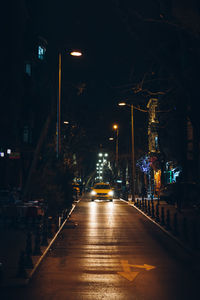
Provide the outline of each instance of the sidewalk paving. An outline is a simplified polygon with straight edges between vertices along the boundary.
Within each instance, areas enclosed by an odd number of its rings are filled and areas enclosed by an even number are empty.
[[[150,198],[145,198],[142,202],[142,198],[137,197],[135,203],[129,200],[128,203],[133,206],[157,225],[167,234],[193,255],[194,255],[200,258],[200,212],[192,208],[182,208],[181,211],[174,205],[170,205],[164,201],[158,201],[158,199],[153,199],[153,212],[152,209],[152,202]]]
[[[19,286],[27,284],[35,272],[37,268],[56,238],[62,228],[74,209],[75,205],[73,204],[72,208],[67,214],[65,218],[61,224],[60,222],[60,227],[58,227],[54,224],[52,224],[51,231],[52,232],[51,236],[47,237],[45,245],[39,245],[40,254],[39,252],[35,255],[33,255],[35,246],[36,231],[35,227],[31,229],[24,226],[24,224],[20,224],[21,226],[14,227],[10,224],[6,224],[0,223],[0,287]],[[25,254],[23,258],[27,259],[26,249],[27,245],[27,236],[28,232],[31,233],[32,239],[32,255],[29,256],[29,263],[30,261],[30,256],[33,266],[28,268],[28,267],[20,264],[20,256],[22,252]]]

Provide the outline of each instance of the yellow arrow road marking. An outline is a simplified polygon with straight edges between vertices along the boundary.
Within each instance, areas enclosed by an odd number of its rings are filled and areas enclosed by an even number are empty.
[[[127,260],[121,260],[121,262],[124,272],[131,272],[130,265],[129,265]]]
[[[117,273],[130,281],[133,281],[139,273],[140,272],[131,272],[130,265],[129,265],[127,260],[122,260],[121,263],[123,268],[123,272],[119,272]]]
[[[131,267],[142,268],[148,271],[153,269],[157,267],[149,265],[146,264],[142,265],[133,265],[129,264],[127,260],[121,260],[122,268],[123,268],[123,272],[117,272],[117,273],[130,281],[133,281],[139,273],[140,272],[133,272],[131,271]]]
[[[117,273],[130,281],[133,281],[139,273],[140,272],[119,272]]]
[[[137,268],[143,268],[147,270],[147,271],[157,268],[154,266],[145,264],[143,265],[129,265],[129,266]]]

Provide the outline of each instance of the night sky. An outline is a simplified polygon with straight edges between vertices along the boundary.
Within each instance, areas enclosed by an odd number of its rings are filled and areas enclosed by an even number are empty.
[[[121,92],[121,86],[130,82],[129,78],[132,66],[132,61],[137,52],[137,48],[130,36],[123,22],[118,15],[116,7],[111,1],[100,2],[90,1],[78,1],[71,3],[64,1],[29,1],[31,16],[36,23],[38,32],[47,39],[49,48],[53,48],[62,49],[64,54],[65,49],[78,48],[83,51],[83,57],[78,60],[66,57],[63,53],[62,76],[63,74],[63,97],[65,94],[65,87],[70,80],[80,84],[84,82],[86,86],[82,95],[76,99],[76,113],[79,119],[86,121],[85,126],[90,127],[95,126],[97,133],[102,139],[102,144],[112,133],[112,122],[118,122],[119,114],[126,119],[130,115],[128,111],[122,113],[117,106],[117,102],[125,97]],[[66,99],[65,101],[71,101]]]
[[[117,107],[117,103],[123,99],[145,108],[150,96],[163,94],[162,101],[167,110],[169,105],[174,105],[176,98],[181,104],[182,94],[190,96],[191,106],[196,106],[195,100],[198,94],[198,89],[193,87],[198,85],[199,73],[199,40],[200,26],[199,15],[200,9],[198,1],[192,0],[189,4],[187,0],[179,1],[156,0],[126,1],[72,1],[22,0],[18,3],[5,3],[3,7],[4,17],[1,21],[3,30],[2,38],[4,42],[2,47],[3,53],[1,59],[3,74],[1,78],[1,101],[5,111],[9,111],[8,118],[14,119],[16,108],[9,110],[8,106],[13,104],[3,101],[10,91],[11,84],[13,92],[18,79],[10,74],[10,68],[17,68],[16,60],[20,66],[20,50],[14,51],[20,45],[18,39],[19,29],[24,31],[27,40],[29,29],[35,37],[41,36],[48,41],[47,54],[48,62],[54,64],[54,71],[56,75],[58,64],[57,57],[58,51],[62,51],[62,106],[63,120],[67,118],[77,121],[90,130],[98,133],[99,139],[98,143],[103,143],[112,133],[112,122],[118,122],[125,133],[130,127],[130,110]],[[77,48],[83,50],[83,56],[79,59],[66,56],[64,52],[73,48]],[[142,116],[136,114],[136,133],[141,128],[144,121]],[[84,88],[79,96],[68,92],[72,86]],[[193,121],[199,123],[195,108],[192,116]],[[10,84],[10,75],[12,80]]]

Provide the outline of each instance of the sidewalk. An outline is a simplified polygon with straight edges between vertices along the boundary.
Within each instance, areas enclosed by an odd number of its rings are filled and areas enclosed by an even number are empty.
[[[128,203],[133,206],[153,222],[163,230],[167,234],[183,247],[189,252],[193,255],[195,255],[200,258],[200,212],[191,208],[182,208],[180,212],[174,205],[167,204],[165,201],[158,201],[158,199],[154,199],[152,202],[150,198],[144,199],[137,197],[134,204],[130,199]]]
[[[60,219],[60,227],[52,223],[47,232],[43,230],[42,224],[36,224],[36,228],[35,226],[30,227],[23,223],[13,226],[13,224],[9,222],[5,224],[1,219],[0,226],[0,287],[19,286],[27,284],[35,272],[41,261],[54,241],[75,207],[74,203],[71,210],[70,210],[62,221]],[[39,237],[39,243],[37,243],[38,239],[38,235]],[[37,228],[39,228],[39,234]],[[29,240],[27,239],[29,234]]]

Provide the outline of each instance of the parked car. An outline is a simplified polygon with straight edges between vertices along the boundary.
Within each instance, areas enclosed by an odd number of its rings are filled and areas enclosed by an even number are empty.
[[[160,200],[163,200],[170,204],[175,204],[183,206],[193,206],[197,203],[200,202],[200,187],[199,185],[195,183],[185,182],[178,182],[176,183],[168,184],[164,186],[160,189]]]

